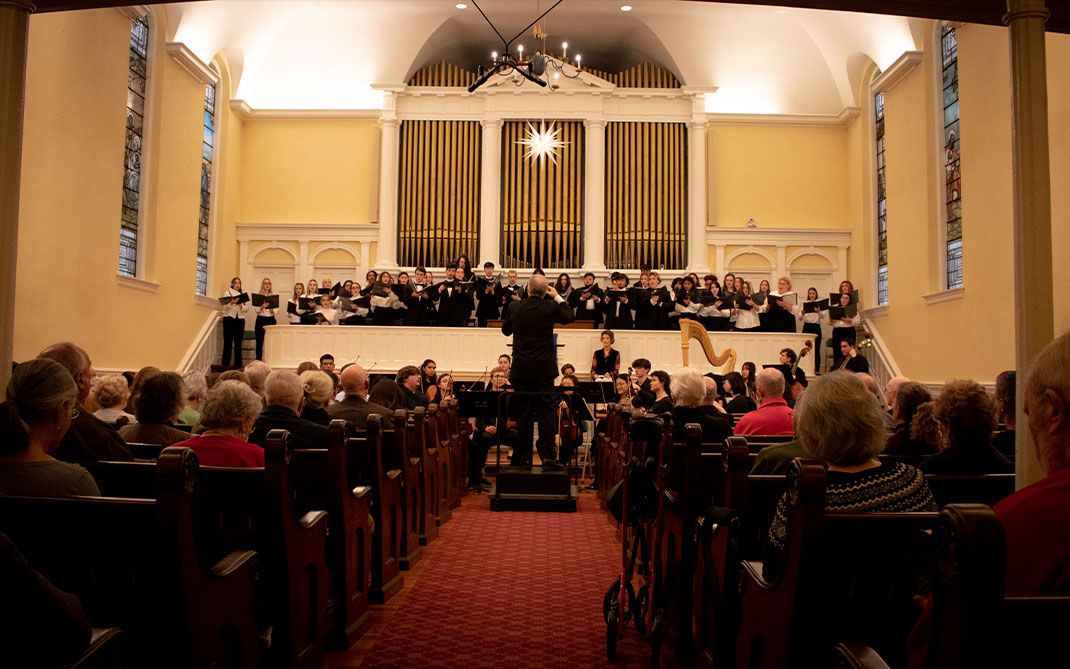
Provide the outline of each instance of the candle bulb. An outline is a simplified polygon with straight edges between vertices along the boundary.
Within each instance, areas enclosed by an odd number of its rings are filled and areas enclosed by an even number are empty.
[[[562,59],[563,61],[567,61],[567,53],[568,45],[567,41],[562,43],[562,48],[563,52],[562,55]]]

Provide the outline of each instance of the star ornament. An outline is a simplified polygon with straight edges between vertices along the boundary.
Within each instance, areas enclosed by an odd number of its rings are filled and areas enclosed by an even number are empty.
[[[526,146],[525,158],[533,161],[537,159],[542,163],[548,157],[553,164],[557,165],[557,151],[569,143],[558,139],[561,129],[555,128],[552,122],[548,128],[542,122],[537,130],[532,124],[527,123],[528,133],[527,138],[516,143]]]

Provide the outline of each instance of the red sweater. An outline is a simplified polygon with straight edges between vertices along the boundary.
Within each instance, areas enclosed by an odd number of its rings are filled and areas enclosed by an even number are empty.
[[[793,416],[793,411],[781,396],[766,400],[757,410],[745,414],[736,424],[733,434],[740,435],[794,435]]]
[[[201,466],[230,467],[247,467],[251,468],[264,467],[264,450],[260,447],[237,438],[228,436],[196,436],[172,445],[176,447],[188,447],[196,453]]]
[[[1006,594],[1010,596],[1035,594],[1070,593],[1070,467],[1066,467],[1004,499],[995,506],[994,510],[1005,530],[1007,549]]]

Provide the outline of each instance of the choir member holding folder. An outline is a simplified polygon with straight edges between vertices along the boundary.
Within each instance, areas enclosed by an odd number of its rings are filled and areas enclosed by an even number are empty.
[[[796,312],[798,308],[798,294],[792,291],[791,281],[786,277],[779,277],[778,282],[778,291],[768,295],[766,308],[767,314],[767,332],[796,332]]]
[[[305,285],[299,282],[294,284],[293,293],[291,298],[287,304],[287,311],[289,324],[293,325],[298,324],[304,324],[303,317],[309,311],[301,306],[301,301],[304,297]]]
[[[839,292],[831,296],[828,314],[828,320],[833,329],[832,335],[833,341],[834,363],[838,363],[844,357],[840,349],[840,342],[844,339],[848,339],[853,343],[856,339],[856,327],[860,321],[858,310],[858,294],[850,281],[845,280],[840,283]]]
[[[273,293],[272,284],[270,278],[263,278],[259,293],[252,294],[252,302],[256,315],[254,330],[256,345],[256,360],[262,360],[266,326],[276,324],[276,312],[279,306],[279,296]]]
[[[233,351],[233,368],[242,368],[242,340],[245,327],[245,317],[248,312],[249,295],[242,291],[241,277],[234,277],[230,283],[230,287],[219,300],[222,312],[223,346],[221,365],[228,368],[231,364],[231,356]]]
[[[820,300],[816,287],[810,287],[807,291],[807,296],[802,308],[797,314],[802,322],[802,333],[815,334],[814,354],[815,369],[821,371],[820,362],[822,337],[821,320],[821,311],[828,309],[828,300]]]
[[[501,316],[502,295],[501,293],[500,276],[494,276],[495,264],[488,261],[483,266],[484,275],[475,280],[475,293],[478,304],[476,314],[478,327],[486,327],[488,320],[498,320]]]
[[[570,305],[576,313],[576,320],[588,320],[597,322],[601,320],[603,308],[604,294],[602,290],[595,282],[595,274],[588,272],[583,275],[583,285],[573,290],[567,298]]]
[[[750,282],[746,281],[741,281],[740,290],[736,295],[735,300],[735,313],[736,317],[735,328],[738,331],[758,331],[760,324],[758,313],[759,306],[753,298],[752,290]]]
[[[699,321],[708,331],[714,332],[729,331],[731,324],[731,313],[733,306],[733,299],[722,295],[720,285],[714,281],[709,284],[708,288],[701,297],[701,306],[698,313]]]
[[[634,303],[629,295],[628,280],[627,276],[619,272],[614,272],[611,276],[612,287],[606,290],[604,294],[605,302],[604,311],[605,325],[606,329],[633,329],[633,315]]]

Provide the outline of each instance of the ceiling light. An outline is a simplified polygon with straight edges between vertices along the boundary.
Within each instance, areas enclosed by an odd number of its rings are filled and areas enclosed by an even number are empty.
[[[624,12],[628,12],[632,11],[633,7],[630,5],[621,5],[620,7],[620,11]]]
[[[468,5],[465,3],[457,3],[456,5],[455,3],[455,8],[459,10],[464,10],[468,8]]]

